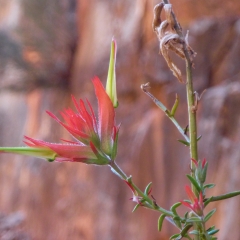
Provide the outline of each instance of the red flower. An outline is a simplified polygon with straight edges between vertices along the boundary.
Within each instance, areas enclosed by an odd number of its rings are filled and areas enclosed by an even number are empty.
[[[204,208],[203,200],[203,196],[201,191],[199,195],[199,200],[192,191],[190,187],[186,185],[185,190],[191,202],[191,204],[187,202],[183,201],[180,201],[182,204],[189,208],[198,215],[201,216],[202,216],[203,212],[203,206]]]
[[[0,152],[7,152],[23,154],[44,158],[46,158],[51,161],[63,161],[84,162],[90,164],[96,164],[100,165],[109,163],[109,161],[114,159],[116,155],[117,142],[117,138],[119,127],[115,126],[115,112],[111,101],[99,79],[96,76],[93,80],[95,91],[98,101],[98,121],[89,102],[87,101],[88,110],[82,99],[78,103],[74,97],[72,97],[76,110],[76,113],[71,109],[67,109],[61,113],[64,120],[63,122],[53,114],[50,112],[46,112],[65,128],[66,128],[75,139],[73,142],[64,140],[66,143],[62,144],[45,142],[41,140],[37,140],[27,137],[25,143],[30,147],[14,148],[0,148]]]

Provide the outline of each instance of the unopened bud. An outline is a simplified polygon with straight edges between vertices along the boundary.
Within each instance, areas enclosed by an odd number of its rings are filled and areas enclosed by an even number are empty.
[[[117,46],[116,41],[113,37],[111,44],[110,58],[109,65],[107,81],[106,86],[106,91],[111,100],[113,104],[114,108],[118,107],[117,93],[116,88],[116,79],[115,66],[116,60]]]

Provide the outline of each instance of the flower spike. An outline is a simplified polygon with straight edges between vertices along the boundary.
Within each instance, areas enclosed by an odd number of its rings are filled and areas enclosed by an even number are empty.
[[[29,147],[17,147],[13,148],[5,147],[0,147],[0,152],[9,153],[13,153],[33,156],[46,159],[50,161],[57,161],[61,162],[65,161],[76,162],[81,162],[89,164],[105,165],[107,164],[116,157],[117,145],[117,139],[119,127],[115,125],[115,114],[112,102],[102,85],[98,77],[94,77],[93,83],[98,101],[99,110],[98,113],[98,121],[88,100],[86,106],[82,99],[78,102],[73,96],[72,99],[77,111],[76,112],[70,108],[65,110],[61,113],[63,120],[62,121],[52,113],[47,111],[48,115],[51,117],[61,125],[74,137],[75,141],[63,140],[64,144],[56,143],[50,143],[45,141],[33,139],[29,137],[25,137],[25,144]]]

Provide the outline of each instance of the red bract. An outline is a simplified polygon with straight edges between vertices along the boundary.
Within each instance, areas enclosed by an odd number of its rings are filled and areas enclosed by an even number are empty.
[[[96,95],[98,99],[98,107],[99,105],[98,112],[98,132],[100,139],[101,144],[101,148],[106,154],[110,156],[113,146],[114,142],[116,139],[116,135],[118,132],[118,127],[114,126],[115,112],[113,106],[113,104],[102,85],[98,78],[95,78],[93,81],[95,88]]]
[[[202,170],[205,166],[207,162],[205,157],[202,161],[198,160],[200,161],[198,161],[192,158],[191,159],[192,161],[198,169],[199,165],[200,166],[199,162],[200,164],[201,162],[201,166]]]
[[[88,109],[82,99],[78,102],[73,96],[72,99],[77,111],[75,112],[71,109],[67,109],[61,113],[64,120],[63,122],[53,114],[51,112],[47,112],[50,116],[63,126],[74,137],[76,141],[69,141],[63,140],[67,143],[62,144],[45,142],[41,140],[37,140],[27,137],[25,137],[27,141],[25,143],[30,147],[16,148],[0,148],[0,152],[9,152],[35,156],[37,157],[46,158],[52,161],[65,161],[84,162],[90,164],[99,164],[97,165],[107,164],[115,158],[117,149],[117,138],[119,127],[114,125],[115,119],[115,114],[113,105],[102,84],[96,76],[93,80],[95,91],[98,101],[98,121],[89,102],[87,101]]]
[[[54,158],[52,159],[47,159],[50,160],[63,161],[84,162],[89,164],[91,163],[95,163],[97,159],[96,155],[93,152],[91,148],[80,143],[69,144],[65,144],[51,143],[40,140],[36,140],[25,136],[26,141],[25,142],[29,147],[41,149],[44,153],[44,150],[51,150],[53,154]]]
[[[191,202],[191,204],[187,202],[183,201],[180,201],[182,204],[189,208],[197,214],[197,215],[202,216],[203,212],[203,208],[204,206],[203,201],[203,197],[202,192],[200,192],[199,197],[199,199],[197,198],[189,186],[187,186],[186,185],[185,190]]]
[[[206,163],[206,158],[204,158],[202,162],[202,168],[204,168],[207,162]]]

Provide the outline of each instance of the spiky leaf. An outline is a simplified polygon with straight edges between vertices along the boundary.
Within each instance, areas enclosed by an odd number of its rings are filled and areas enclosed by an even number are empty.
[[[201,188],[198,183],[192,176],[187,174],[186,177],[187,175],[187,177],[196,189],[198,192],[199,194],[201,190]]]
[[[214,209],[208,213],[204,218],[204,222],[207,222],[212,216],[216,211],[216,209]]]
[[[165,214],[161,214],[158,220],[158,231],[161,231],[163,222],[166,216]]]

